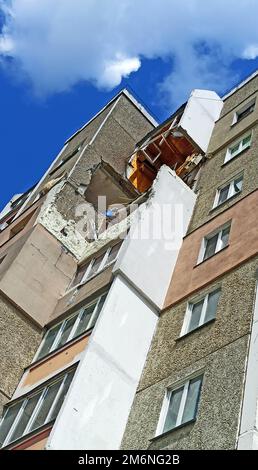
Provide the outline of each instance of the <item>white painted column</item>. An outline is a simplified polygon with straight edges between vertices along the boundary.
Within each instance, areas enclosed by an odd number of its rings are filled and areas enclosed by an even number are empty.
[[[167,291],[177,258],[194,206],[196,195],[169,167],[163,166],[158,174],[148,201],[140,206],[138,219],[133,222],[129,235],[124,242],[113,270],[114,280],[110,289],[98,320],[82,358],[70,389],[48,440],[47,449],[119,449],[125,429],[127,421],[158,319],[158,313],[163,306]]]
[[[47,449],[119,449],[136,390],[158,318],[156,313],[125,280],[117,276],[112,285],[88,345],[82,358],[67,397],[55,423],[47,444]]]
[[[258,281],[256,281],[256,295],[255,300],[253,321],[251,333],[250,344],[247,366],[246,378],[242,412],[238,442],[237,448],[240,450],[258,450]]]

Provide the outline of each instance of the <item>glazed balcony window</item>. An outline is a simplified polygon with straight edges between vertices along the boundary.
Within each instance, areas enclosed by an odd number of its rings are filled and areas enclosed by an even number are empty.
[[[61,322],[52,327],[46,332],[39,350],[34,361],[42,358],[48,354],[62,347],[68,342],[93,328],[97,320],[105,300],[107,293],[105,293],[90,303],[80,309]]]
[[[73,369],[68,372],[58,377],[46,385],[41,387],[25,396],[9,404],[6,408],[3,415],[0,426],[0,446],[5,446],[36,430],[42,426],[54,420],[57,416],[60,410],[74,375],[76,369]]]
[[[71,285],[70,288],[84,283],[95,275],[99,273],[115,262],[119,253],[123,240],[111,247],[110,247],[102,254],[91,259],[91,261],[83,265],[78,267],[77,272]]]

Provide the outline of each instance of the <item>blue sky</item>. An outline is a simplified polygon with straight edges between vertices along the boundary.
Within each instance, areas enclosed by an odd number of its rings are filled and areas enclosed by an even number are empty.
[[[54,4],[49,0],[0,0],[0,89],[1,119],[0,132],[1,154],[1,176],[0,207],[4,206],[13,194],[23,192],[38,180],[62,147],[65,140],[91,117],[124,86],[132,90],[158,120],[163,120],[186,99],[190,90],[194,88],[210,88],[222,94],[258,68],[258,31],[257,26],[258,2],[254,0],[227,1],[227,6],[221,1],[182,0],[179,4],[173,0],[108,0],[55,0]],[[244,16],[246,27],[241,24]],[[74,4],[78,7],[74,13]],[[198,9],[201,3],[204,8]],[[177,9],[172,8],[177,3]]]

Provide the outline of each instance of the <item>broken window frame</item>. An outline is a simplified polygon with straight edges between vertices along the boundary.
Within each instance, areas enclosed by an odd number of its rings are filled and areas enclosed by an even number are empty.
[[[184,320],[181,331],[180,336],[181,337],[196,330],[210,321],[216,318],[217,309],[221,293],[221,286],[217,286],[204,295],[200,296],[196,298],[192,301],[188,302],[185,315]],[[198,303],[202,303],[200,318],[197,326],[190,329],[191,321],[194,308]],[[218,297],[214,316],[211,318],[207,318],[208,309],[210,297],[218,292]]]
[[[49,328],[46,332],[43,338],[39,348],[33,361],[34,362],[42,359],[53,352],[57,351],[63,347],[72,340],[93,329],[99,316],[104,303],[107,292],[105,292],[91,302],[88,303],[78,310],[73,313],[63,320]],[[76,336],[76,333],[81,319],[86,309],[87,309],[96,304],[90,315],[90,319],[85,330]],[[56,332],[55,336],[50,348],[41,356],[41,353],[44,347],[47,338],[49,334],[56,326],[60,325]],[[75,317],[75,321],[68,336],[66,340],[63,344],[60,344],[65,328],[69,321]]]
[[[198,258],[197,263],[197,265],[209,259],[218,253],[229,245],[229,240],[231,229],[231,220],[229,221],[210,233],[202,239],[201,247]],[[206,251],[209,240],[213,238],[213,237],[217,236],[217,238],[214,251],[210,256],[206,257]],[[222,239],[223,235],[223,232],[228,229],[229,229],[228,238],[227,237],[227,242],[228,243],[224,244]]]
[[[74,280],[72,282],[69,288],[69,290],[83,284],[87,281],[91,279],[105,269],[113,264],[116,260],[119,254],[123,241],[122,239],[121,241],[111,246],[104,252],[98,256],[93,257],[90,262],[85,264],[85,272],[81,279],[79,283],[75,284],[73,284]],[[117,245],[121,245],[120,246],[116,255],[115,259],[114,259],[109,262],[109,256],[112,251],[112,249],[116,247]],[[96,260],[97,259],[102,256],[102,259],[97,271],[92,273],[92,269]],[[74,278],[75,279],[76,277],[76,273]]]
[[[219,207],[221,205],[230,199],[234,196],[241,193],[242,192],[243,182],[243,173],[241,173],[234,177],[234,178],[217,189],[214,201],[213,208]],[[227,196],[225,200],[220,202],[220,198],[221,192],[227,188],[228,186],[228,191]],[[235,189],[235,185],[237,181],[241,182],[241,186],[240,190],[236,191]]]
[[[245,150],[249,148],[250,148],[252,141],[252,132],[250,132],[244,135],[244,136],[229,147],[228,147],[225,158],[224,163],[224,164],[230,161],[236,157]],[[244,141],[247,140],[245,144]]]
[[[0,430],[11,407],[20,403],[21,404],[13,421],[0,447],[2,448],[20,439],[30,433],[35,431],[36,432],[42,427],[56,419],[73,379],[76,368],[76,367],[70,368],[63,373],[56,376],[50,381],[44,384],[40,387],[31,391],[21,398],[9,403],[5,408],[0,424]],[[33,429],[33,426],[45,401],[48,396],[47,394],[49,389],[58,382],[60,382],[60,386],[57,390],[52,402],[50,402],[46,416],[43,423]],[[26,406],[33,397],[37,396],[38,394],[39,396],[31,414],[25,426],[21,436],[12,439],[12,437],[23,417]],[[58,401],[61,397],[61,405],[55,417],[53,417],[56,405],[58,405]],[[62,394],[65,388],[66,381],[70,381],[69,385],[63,397]]]
[[[203,379],[204,373],[199,371],[198,373],[192,376],[187,380],[176,385],[176,386],[167,388],[163,402],[159,422],[157,427],[156,436],[160,436],[165,433],[175,430],[179,427],[186,425],[196,419],[200,402]],[[192,418],[183,421],[183,417],[186,410],[187,402],[188,396],[189,398],[190,387],[193,382],[199,380],[199,386],[198,391],[194,405],[194,412]],[[176,417],[176,421],[174,426],[172,426],[168,429],[165,428],[166,424],[167,417],[170,410],[170,406],[171,400],[173,396],[177,392],[181,390],[182,388],[182,392]]]

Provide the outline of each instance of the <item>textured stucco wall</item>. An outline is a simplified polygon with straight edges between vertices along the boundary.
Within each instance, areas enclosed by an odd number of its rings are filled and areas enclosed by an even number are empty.
[[[255,77],[238,90],[227,98],[225,99],[225,103],[222,111],[221,116],[222,117],[227,113],[235,106],[242,102],[252,94],[257,91],[258,85],[258,75]]]
[[[122,444],[122,448],[161,448],[200,448],[204,449],[215,448],[234,448],[237,436],[246,359],[255,292],[255,272],[258,266],[258,257],[225,276],[215,283],[211,283],[207,289],[201,290],[198,294],[204,294],[214,287],[221,286],[221,294],[215,321],[178,340],[186,311],[187,301],[182,302],[176,306],[163,312],[159,321],[156,332],[147,359]],[[180,430],[174,430],[165,438],[161,438],[151,444],[149,440],[154,437],[166,388],[187,377],[199,369],[203,369],[205,374],[199,411],[196,423],[184,427]],[[193,295],[188,301],[195,300]]]
[[[124,174],[125,168],[125,162],[130,156],[134,150],[136,142],[148,132],[154,128],[132,103],[122,94],[110,109],[110,113],[107,117],[98,133],[94,139],[81,155],[71,173],[70,177],[75,184],[85,184],[85,175],[92,166],[98,164],[102,161],[109,163],[119,174]]]
[[[235,448],[243,380],[244,376],[245,356],[247,345],[247,337],[242,337],[236,341],[196,362],[192,362],[187,368],[182,368],[177,372],[172,373],[161,381],[156,383],[137,394],[135,399],[121,447],[123,449],[195,449],[231,449]],[[194,373],[198,373],[204,371],[204,378],[199,406],[198,416],[196,422],[185,426],[151,442],[155,434],[164,397],[166,388]]]
[[[41,330],[24,316],[20,311],[0,294],[0,353],[1,357],[0,366],[0,412],[1,410],[1,405],[10,399],[22,375],[24,367],[29,365],[41,341]]]
[[[8,264],[0,282],[0,290],[22,310],[38,324],[44,326],[48,320],[56,305],[58,300],[65,291],[72,279],[76,270],[76,261],[62,246],[58,241],[39,224],[37,224],[16,255],[11,264]]]
[[[231,126],[235,112],[241,108],[258,94],[258,78],[252,82],[252,89],[249,91],[257,91],[253,94],[249,95],[241,89],[226,100],[223,110],[224,115],[217,122],[213,132],[208,151],[209,159],[202,168],[202,170],[198,184],[198,196],[191,222],[189,226],[188,233],[195,229],[229,207],[239,199],[243,197],[258,187],[258,181],[256,177],[258,161],[258,102],[256,103],[255,110],[247,117],[233,126]],[[241,172],[244,172],[243,188],[241,193],[212,211],[216,191],[218,187],[229,181]],[[249,129],[252,130],[252,142],[251,147],[224,165],[223,165],[227,149],[232,143],[246,133]],[[228,109],[228,113],[225,115],[225,105]],[[242,102],[243,96],[248,97]]]

